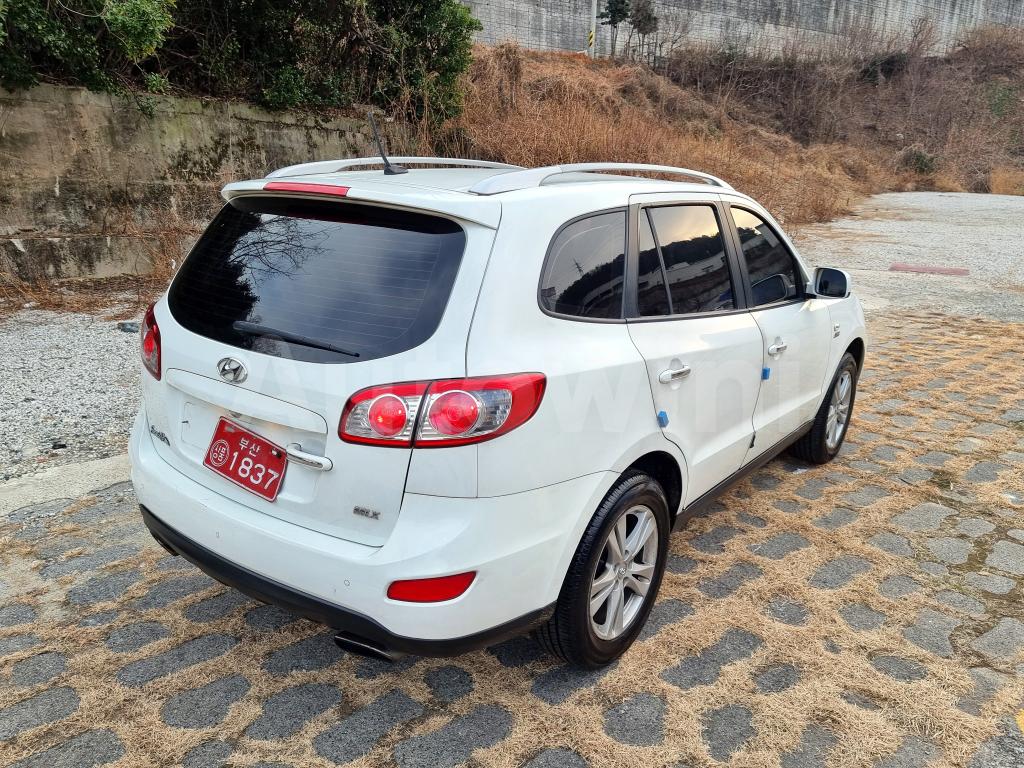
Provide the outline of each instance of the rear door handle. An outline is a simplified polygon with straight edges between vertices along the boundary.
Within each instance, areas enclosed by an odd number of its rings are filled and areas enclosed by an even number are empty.
[[[664,370],[659,376],[659,381],[664,384],[668,384],[674,381],[680,380],[690,375],[692,368],[687,365],[683,365],[679,368]]]
[[[788,348],[788,344],[780,338],[777,342],[768,347],[768,353],[771,355],[777,355],[782,353]]]
[[[300,443],[291,443],[286,446],[286,453],[289,461],[293,461],[320,471],[330,471],[333,467],[333,463],[331,459],[302,451]]]

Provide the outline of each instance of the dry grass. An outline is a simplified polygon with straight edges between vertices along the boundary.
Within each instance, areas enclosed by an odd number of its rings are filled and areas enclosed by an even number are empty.
[[[989,183],[990,192],[994,194],[1013,195],[1024,195],[1024,169],[1008,168],[996,168],[991,171]]]
[[[837,143],[804,147],[790,137],[760,127],[755,120],[740,119],[642,66],[590,60],[575,55],[528,52],[508,43],[494,48],[478,47],[469,79],[465,115],[435,141],[444,152],[484,157],[527,166],[605,160],[679,165],[714,173],[761,200],[782,220],[793,223],[823,221],[846,211],[859,196],[900,185],[899,179],[884,155],[855,150]]]

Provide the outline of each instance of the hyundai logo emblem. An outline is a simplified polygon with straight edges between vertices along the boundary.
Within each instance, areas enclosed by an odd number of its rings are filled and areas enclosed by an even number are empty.
[[[239,361],[231,357],[227,357],[222,359],[218,362],[217,367],[220,377],[225,381],[231,383],[242,383],[247,377],[248,373],[246,367]]]

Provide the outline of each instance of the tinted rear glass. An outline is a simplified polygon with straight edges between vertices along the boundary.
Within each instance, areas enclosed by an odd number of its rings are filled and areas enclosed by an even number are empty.
[[[286,198],[241,198],[224,207],[200,239],[175,278],[169,293],[169,307],[176,320],[189,330],[215,340],[257,352],[312,362],[357,362],[402,352],[420,344],[435,332],[447,303],[464,250],[465,233],[448,219],[347,203],[305,201]]]
[[[562,228],[551,245],[541,279],[540,295],[542,307],[559,314],[598,319],[619,319],[622,315],[626,214],[623,210],[582,218]]]

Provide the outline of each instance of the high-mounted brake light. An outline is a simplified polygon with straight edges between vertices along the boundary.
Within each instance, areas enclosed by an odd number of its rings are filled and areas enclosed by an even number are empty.
[[[475,578],[475,571],[443,577],[395,581],[389,587],[387,593],[388,598],[401,601],[425,603],[451,600],[464,594]]]
[[[373,387],[356,392],[346,403],[339,425],[339,437],[348,442],[397,447],[448,447],[478,443],[507,433],[529,420],[538,409],[545,390],[546,377],[538,372],[509,375],[403,383]]]
[[[160,332],[155,317],[154,304],[150,304],[145,313],[140,331],[141,347],[141,355],[144,366],[157,380],[161,380],[161,347]]]
[[[299,182],[269,182],[263,187],[263,191],[292,192],[345,197],[348,193],[351,187],[334,185]]]

